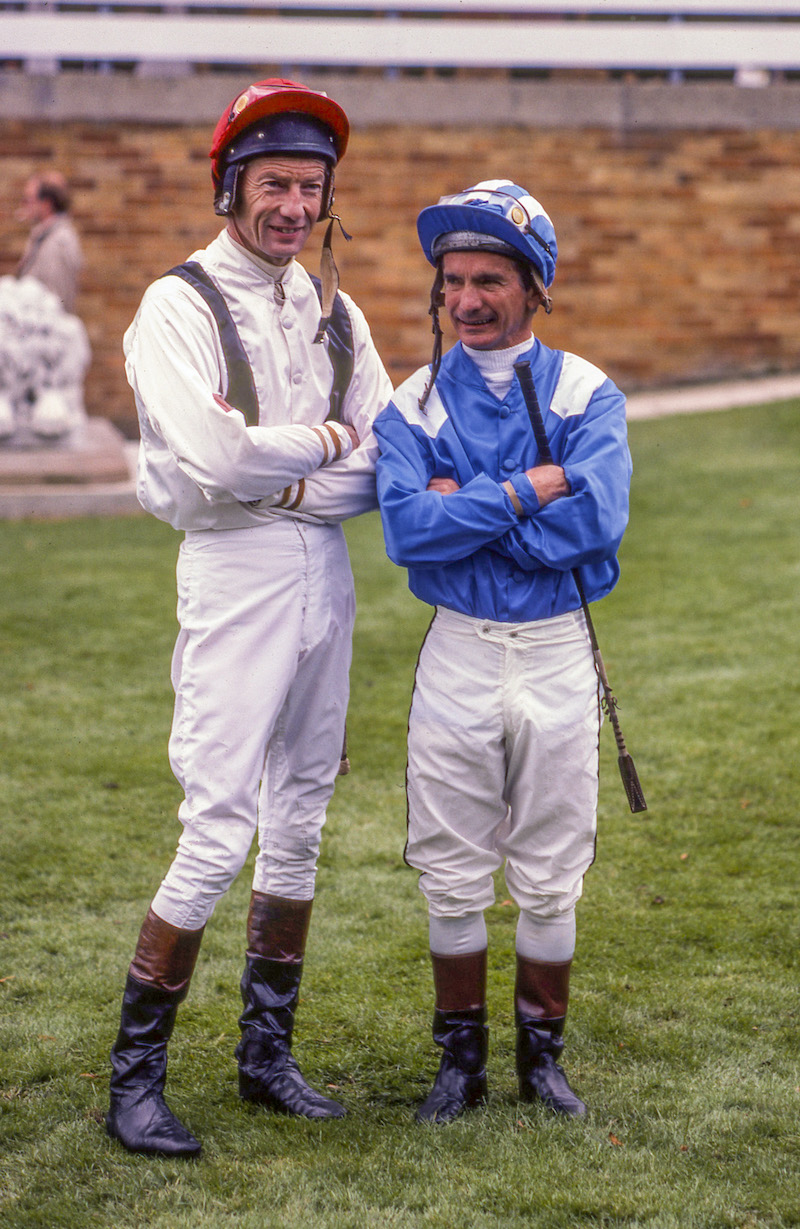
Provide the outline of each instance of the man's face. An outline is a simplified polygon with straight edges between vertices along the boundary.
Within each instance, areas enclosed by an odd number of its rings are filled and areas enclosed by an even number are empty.
[[[509,348],[527,339],[530,334],[531,319],[540,301],[538,292],[524,287],[518,266],[513,260],[499,254],[471,251],[446,253],[443,258],[444,296],[445,306],[460,342],[473,348],[483,350]]]
[[[241,172],[233,217],[240,236],[251,249],[277,264],[284,264],[301,251],[309,236],[321,210],[326,168],[322,160],[281,155],[257,157],[246,163]]]
[[[39,180],[31,179],[25,185],[20,206],[17,215],[20,220],[34,225],[45,220],[52,211],[49,202],[41,199],[39,195]]]

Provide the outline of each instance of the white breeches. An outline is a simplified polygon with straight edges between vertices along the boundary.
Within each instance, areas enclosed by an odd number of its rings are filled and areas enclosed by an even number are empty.
[[[509,624],[476,619],[439,608],[424,642],[418,663],[409,723],[408,796],[409,822],[406,861],[421,872],[420,883],[432,917],[458,917],[484,909],[494,902],[493,874],[504,864],[508,890],[522,911],[542,919],[572,911],[581,893],[583,877],[594,858],[598,777],[598,746],[601,717],[597,677],[582,611],[533,623]]]
[[[188,532],[178,562],[178,611],[180,630],[171,666],[176,699],[169,751],[172,768],[186,795],[178,814],[184,828],[174,861],[152,904],[157,915],[176,926],[193,930],[203,925],[246,861],[256,830],[259,838],[253,885],[257,891],[299,900],[313,897],[320,837],[341,757],[346,715],[355,603],[351,570],[342,528],[309,524],[288,519],[249,529]]]

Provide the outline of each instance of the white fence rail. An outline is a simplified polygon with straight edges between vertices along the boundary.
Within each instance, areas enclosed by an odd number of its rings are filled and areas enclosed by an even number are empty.
[[[800,3],[783,0],[681,0],[623,3],[619,0],[444,0],[386,0],[331,0],[276,6],[232,0],[162,0],[142,13],[142,0],[110,0],[105,4],[83,4],[80,11],[55,3],[0,4],[0,62],[56,71],[65,64],[134,66],[141,71],[158,71],[177,64],[227,66],[264,64],[314,68],[563,70],[584,69],[668,72],[800,72]]]
[[[412,14],[434,16],[451,13],[467,16],[478,14],[529,17],[545,15],[590,17],[660,15],[683,17],[715,16],[729,18],[799,17],[800,8],[797,0],[713,0],[291,0],[285,4],[271,3],[267,0],[0,0],[0,10],[48,12],[53,13],[81,10],[110,13],[127,9],[184,13],[189,10],[217,10],[222,13],[237,10],[244,14],[314,13],[355,11],[382,16]]]

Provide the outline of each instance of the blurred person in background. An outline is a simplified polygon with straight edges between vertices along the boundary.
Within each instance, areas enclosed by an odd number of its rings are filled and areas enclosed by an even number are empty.
[[[30,225],[29,237],[15,274],[0,279],[0,438],[6,446],[47,446],[75,433],[85,422],[83,382],[92,355],[84,323],[74,314],[83,259],[79,237],[69,216],[70,194],[64,175],[51,171],[31,176],[26,182],[17,218]]]
[[[24,187],[22,201],[17,217],[30,225],[30,232],[24,252],[16,271],[16,277],[34,277],[59,298],[66,312],[74,313],[83,261],[80,239],[69,214],[70,194],[65,176],[58,172],[46,172],[30,177]]]

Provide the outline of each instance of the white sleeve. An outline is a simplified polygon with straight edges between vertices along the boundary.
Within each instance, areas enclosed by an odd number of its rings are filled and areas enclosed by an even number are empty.
[[[140,410],[171,453],[178,467],[198,486],[209,501],[255,501],[279,492],[323,465],[329,455],[321,430],[301,424],[250,428],[239,410],[226,410],[217,403],[224,364],[216,328],[206,306],[187,288],[168,293],[150,288],[125,339],[126,371]],[[344,431],[339,431],[344,456],[352,446]]]

